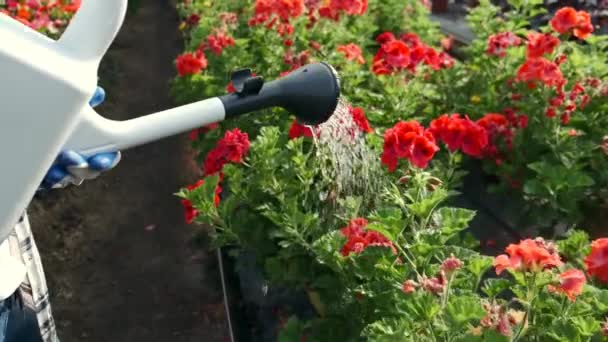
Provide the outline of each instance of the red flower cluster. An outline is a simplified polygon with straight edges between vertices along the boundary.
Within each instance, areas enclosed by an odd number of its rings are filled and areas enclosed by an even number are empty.
[[[550,22],[552,29],[561,34],[564,34],[572,31],[575,37],[582,39],[586,39],[594,30],[589,13],[582,11],[577,11],[571,7],[564,7],[557,11],[555,15]]]
[[[299,124],[296,119],[294,119],[290,127],[289,131],[289,135],[290,139],[295,139],[301,137],[313,137],[313,133],[310,127]]]
[[[486,51],[487,54],[492,55],[499,57],[505,57],[507,48],[520,45],[522,41],[518,36],[511,32],[500,32],[502,33],[495,34],[488,37],[488,43]]]
[[[542,57],[543,55],[552,53],[555,48],[560,44],[560,40],[556,37],[548,33],[544,33],[530,32],[527,36],[528,40],[527,47],[527,58],[535,58]]]
[[[25,25],[35,30],[56,34],[66,27],[69,21],[68,19],[78,10],[81,4],[81,0],[59,1],[28,0],[27,2],[14,0],[6,0],[6,9],[0,9],[0,14],[5,14],[11,17]]]
[[[465,154],[479,158],[483,156],[484,150],[488,144],[488,135],[485,129],[481,126],[472,121],[467,117],[463,118],[457,113],[449,115],[445,114],[432,121],[430,125],[430,132],[439,140],[445,143],[450,151],[462,150]]]
[[[390,32],[385,32],[375,39],[382,45],[373,60],[372,71],[378,75],[384,75],[405,70],[406,69],[414,73],[418,65],[422,63],[426,64],[434,70],[438,70],[442,68],[449,68],[453,66],[454,62],[453,58],[444,52],[438,52],[434,49],[422,43],[418,36],[412,33],[407,33],[402,35],[399,40]]]
[[[345,45],[341,45],[337,47],[337,51],[342,53],[348,61],[356,61],[360,64],[364,64],[365,63],[365,59],[363,57],[361,48],[357,45],[353,43],[352,43]]]
[[[601,238],[596,240],[591,243],[591,250],[590,254],[584,259],[587,271],[590,276],[595,276],[599,280],[604,283],[608,283],[608,238]]]
[[[266,27],[270,29],[279,21],[284,24],[286,24],[293,18],[300,16],[305,11],[304,0],[255,0],[255,12],[253,17],[249,21],[249,25],[252,26],[262,24],[266,24]],[[284,26],[281,30],[285,30]]]
[[[526,115],[516,115],[515,112],[509,109],[505,109],[505,115],[494,113],[489,113],[475,122],[469,119],[467,116],[463,117],[458,113],[450,114],[445,114],[432,121],[430,125],[430,131],[436,139],[446,144],[449,150],[453,152],[459,150],[472,157],[493,159],[497,164],[501,162],[502,158],[498,147],[500,143],[504,142],[508,150],[512,149],[512,142],[517,128],[526,128],[528,119]]]
[[[289,48],[285,53],[283,58],[286,65],[290,66],[290,70],[286,73],[288,73],[300,67],[309,63],[310,57],[310,53],[307,49],[296,54]]]
[[[185,210],[185,219],[186,223],[191,224],[198,215],[198,211],[193,207],[192,202],[183,198],[181,202]],[[220,202],[220,196],[222,189],[218,183],[215,192],[214,203],[217,208]],[[194,190],[198,188],[204,184],[204,180],[201,179],[192,185],[188,185],[187,188],[190,191]]]
[[[506,269],[510,269],[516,271],[527,271],[538,272],[546,269],[561,266],[562,262],[554,244],[546,242],[541,237],[534,240],[529,239],[523,240],[518,244],[510,244],[506,249],[507,254],[503,254],[496,257],[494,261],[495,270],[498,275]]]
[[[373,130],[370,125],[369,122],[366,117],[363,109],[359,107],[350,107],[350,113],[354,122],[362,132],[369,133],[373,132]]]
[[[577,269],[570,269],[560,274],[560,283],[558,286],[550,285],[548,287],[549,292],[562,293],[566,295],[571,301],[575,301],[576,297],[580,295],[583,292],[583,288],[586,282],[586,278],[584,273]]]
[[[485,328],[492,329],[504,336],[508,337],[512,335],[512,325],[517,325],[513,316],[509,314],[505,308],[501,306],[496,304],[484,303],[483,306],[486,312],[486,316],[480,321],[480,325]]]
[[[204,46],[210,49],[215,55],[220,55],[225,48],[231,46],[235,46],[235,41],[233,37],[229,35],[227,35],[225,31],[221,30],[216,30],[215,34],[208,35],[206,44]]]
[[[451,255],[451,256],[445,259],[442,263],[441,267],[441,271],[442,271],[449,275],[462,267],[462,261],[454,256],[455,255]]]
[[[421,168],[426,168],[428,164],[439,149],[435,142],[435,139],[429,130],[425,130],[417,121],[407,121],[409,122],[400,121],[393,127],[387,130],[384,135],[384,143],[383,152],[381,157],[382,163],[386,165],[391,173],[396,169],[399,159],[407,159],[415,166]]]
[[[340,19],[341,13],[345,13],[349,15],[363,15],[367,10],[368,4],[368,0],[328,0],[325,5],[321,6],[318,10],[319,16],[331,19],[337,21]]]
[[[563,86],[558,87],[556,96],[549,101],[549,106],[545,113],[547,117],[551,118],[556,116],[558,110],[561,110],[561,118],[562,124],[567,125],[573,112],[579,107],[582,109],[590,102],[590,96],[586,92],[585,88],[582,84],[577,82],[568,93],[564,92]]]
[[[352,253],[359,254],[363,252],[368,246],[378,246],[390,248],[393,252],[393,254],[398,254],[392,242],[380,233],[376,231],[364,230],[368,223],[367,219],[361,218],[357,218],[351,220],[347,226],[341,229],[341,233],[347,238],[347,241],[341,250],[341,254],[346,257]]]
[[[198,73],[202,70],[206,69],[208,65],[208,62],[202,50],[198,50],[194,53],[185,53],[177,57],[176,62],[176,66],[178,73],[181,77],[188,75],[193,75]]]
[[[517,70],[516,81],[527,82],[531,88],[536,87],[536,82],[540,82],[550,87],[557,86],[557,87],[562,86],[566,82],[558,65],[542,57],[537,58],[527,59],[522,66]]]
[[[245,156],[249,150],[250,144],[247,133],[242,132],[237,128],[230,131],[226,131],[224,137],[218,141],[214,149],[213,149],[208,153],[204,162],[204,171],[205,175],[210,175],[221,171],[224,165],[230,162],[235,163],[242,163]]]

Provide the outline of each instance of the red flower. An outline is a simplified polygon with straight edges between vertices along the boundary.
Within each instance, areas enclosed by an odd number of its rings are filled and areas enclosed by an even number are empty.
[[[437,139],[445,143],[452,152],[460,149],[465,153],[474,157],[481,157],[485,148],[488,144],[488,139],[486,131],[483,127],[467,118],[461,118],[459,113],[449,115],[445,114],[436,119],[431,122],[430,130]]]
[[[350,113],[352,117],[354,122],[356,123],[360,130],[364,132],[369,133],[373,132],[373,131],[368,121],[362,108],[358,107],[351,107],[350,109]]]
[[[441,44],[442,49],[447,52],[448,52],[452,49],[454,40],[454,37],[450,35],[450,36],[442,38],[440,42]]]
[[[341,234],[348,239],[341,250],[341,254],[346,257],[352,253],[359,254],[365,250],[369,246],[377,246],[390,248],[393,252],[393,255],[397,253],[395,248],[391,241],[378,232],[365,230],[368,223],[368,221],[363,218],[358,218],[351,220],[347,226],[341,229]]]
[[[478,158],[483,156],[484,149],[488,146],[488,135],[486,130],[480,125],[473,122],[468,119],[464,120],[465,128],[465,132],[466,132],[463,136],[461,150],[466,154]]]
[[[430,139],[426,136],[417,136],[414,141],[412,149],[411,157],[409,159],[411,163],[415,166],[419,168],[426,168],[436,153],[439,149],[433,140]]]
[[[423,63],[435,70],[452,67],[454,63],[453,58],[444,52],[439,52],[423,43],[418,36],[412,33],[406,33],[401,36],[401,40],[397,40],[393,34],[389,32],[385,32],[377,37],[377,41],[381,43],[381,47],[374,57],[372,68],[373,72],[378,75],[390,74],[396,72],[406,69],[414,72],[419,64]]]
[[[205,175],[208,175],[220,172],[225,164],[230,162],[235,163],[242,163],[245,156],[249,149],[250,145],[247,133],[243,133],[237,128],[231,131],[226,131],[224,137],[218,141],[215,148],[210,151],[207,155],[204,162],[204,169]]]
[[[320,16],[328,18],[334,20],[339,20],[340,14],[343,12],[349,15],[363,15],[367,10],[368,4],[368,0],[327,0],[325,5],[321,7],[318,11]]]
[[[506,269],[511,269],[515,271],[531,271],[535,272],[554,267],[560,266],[562,263],[558,254],[552,244],[544,242],[544,240],[538,239],[536,240],[526,239],[517,244],[510,244],[506,249],[507,254],[503,254],[496,257],[494,261],[495,270],[498,275]]]
[[[376,37],[376,41],[382,45],[391,41],[397,40],[396,39],[396,38],[392,32],[384,32]]]
[[[552,53],[555,48],[560,44],[560,40],[550,34],[546,34],[531,32],[527,36],[528,40],[527,49],[527,58],[533,58],[542,57],[543,55]]]
[[[561,121],[563,125],[568,125],[570,121],[571,117],[571,116],[570,112],[566,111],[561,116]]]
[[[564,7],[557,11],[555,15],[551,20],[550,23],[553,29],[560,34],[564,34],[570,31],[572,31],[575,36],[580,39],[586,39],[594,30],[593,26],[591,22],[589,13],[582,11],[577,11],[571,7]]]
[[[192,202],[186,199],[182,199],[181,202],[184,207],[185,211],[185,219],[186,223],[191,224],[198,215],[198,211],[193,207]],[[222,190],[219,184],[218,184],[215,191],[214,203],[217,208],[220,202],[220,195]],[[202,179],[193,184],[185,187],[190,191],[192,191],[198,188],[205,183]]]
[[[548,86],[558,86],[566,82],[559,68],[555,63],[551,62],[544,58],[540,57],[541,58],[528,59],[518,70],[516,80],[526,82],[533,84],[536,82],[540,82],[545,84]]]
[[[395,69],[403,69],[407,67],[410,63],[409,54],[410,51],[408,47],[404,42],[395,40],[396,41],[391,41],[383,45],[381,51],[382,58],[384,59],[389,66]]]
[[[443,271],[447,274],[449,274],[462,267],[462,261],[452,255],[451,256],[447,258],[442,262],[441,269]]]
[[[603,322],[601,330],[602,331],[602,335],[607,336],[608,336],[608,319],[604,322]]]
[[[301,137],[313,137],[313,133],[310,127],[299,124],[295,118],[291,125],[289,131],[289,135],[290,139],[295,139]]]
[[[453,152],[461,148],[464,132],[464,128],[463,119],[460,118],[460,114],[445,114],[430,122],[430,130],[437,140],[439,140],[446,144],[449,150]]]
[[[445,278],[445,274],[442,270],[437,277],[430,278],[424,277],[420,280],[421,286],[424,290],[430,293],[434,294],[438,294],[443,292],[447,282]]]
[[[584,273],[577,269],[570,269],[560,274],[560,285],[558,286],[549,285],[548,290],[551,292],[562,293],[566,295],[571,301],[575,301],[576,297],[578,296],[583,292],[583,288],[586,282],[586,278]]]
[[[604,283],[608,283],[608,238],[601,238],[596,240],[591,243],[591,250],[590,254],[584,259],[587,271],[590,276],[595,276],[599,280]]]
[[[191,75],[199,73],[202,70],[207,68],[208,63],[206,58],[203,52],[197,49],[196,53],[185,53],[177,57],[176,62],[176,66],[178,73],[181,77],[188,75]]]
[[[414,33],[408,32],[409,33],[405,33],[400,36],[400,40],[406,43],[410,48],[414,48],[418,46],[424,46],[423,42],[420,40],[419,36]]]
[[[217,30],[214,34],[207,36],[207,47],[212,50],[213,54],[220,55],[225,48],[231,46],[235,46],[235,41],[233,37],[229,35],[225,32],[221,30]]]
[[[418,285],[415,281],[411,280],[407,280],[403,283],[402,288],[402,292],[406,293],[404,294],[409,294],[415,292]]]
[[[407,122],[399,121],[394,127],[387,130],[384,135],[384,146],[381,158],[383,164],[387,166],[391,172],[395,170],[399,159],[409,159],[412,164],[420,168],[425,168],[439,149],[435,143],[435,140],[430,131],[425,131],[423,127],[416,121],[411,121]]]
[[[343,53],[346,59],[350,61],[356,60],[359,64],[364,64],[365,60],[362,55],[362,51],[360,47],[353,43],[352,43],[345,45],[341,45],[337,47],[337,51]]]
[[[267,28],[272,28],[277,19],[287,23],[292,18],[298,17],[303,13],[305,8],[304,4],[304,0],[256,0],[254,16],[249,21],[249,25],[257,25],[267,23]]]
[[[518,46],[521,44],[521,40],[518,36],[511,32],[503,32],[497,34],[491,35],[488,39],[488,45],[486,51],[487,54],[492,55],[499,57],[504,57],[506,54],[506,49],[509,47]]]
[[[563,34],[567,32],[578,25],[578,17],[577,13],[575,9],[571,7],[564,7],[557,11],[553,18],[549,21],[552,27],[557,33]]]
[[[199,24],[201,18],[200,15],[196,14],[191,14],[186,20],[187,25],[191,27],[198,25],[198,22]]]
[[[310,41],[309,46],[313,49],[317,51],[320,51],[322,47],[320,43],[315,41]]]

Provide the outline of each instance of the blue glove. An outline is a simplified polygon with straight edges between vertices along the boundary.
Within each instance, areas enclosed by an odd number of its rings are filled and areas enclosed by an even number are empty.
[[[50,168],[41,185],[41,189],[53,189],[62,188],[71,185],[79,185],[85,180],[93,179],[97,177],[102,173],[111,169],[117,165],[121,158],[121,151],[101,153],[86,158],[75,151],[67,150],[60,153],[54,165]],[[98,87],[89,103],[91,107],[95,107],[102,103],[105,99],[105,92],[102,87]]]

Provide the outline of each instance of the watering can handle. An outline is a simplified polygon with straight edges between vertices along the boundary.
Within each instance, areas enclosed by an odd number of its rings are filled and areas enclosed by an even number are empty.
[[[73,18],[66,30],[58,41],[59,49],[67,54],[76,60],[99,63],[113,41],[121,27],[126,14],[128,0],[83,0],[81,7]]]
[[[90,156],[98,153],[118,151],[138,146],[164,138],[182,133],[224,120],[226,116],[226,110],[221,100],[215,97],[152,114],[142,116],[134,119],[123,121],[118,121],[107,119],[100,115],[90,106],[86,106],[79,116],[80,120],[68,141],[64,146],[63,150],[74,150],[85,156]]]

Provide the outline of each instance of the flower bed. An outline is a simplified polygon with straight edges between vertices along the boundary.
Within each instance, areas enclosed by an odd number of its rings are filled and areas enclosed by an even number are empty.
[[[465,232],[475,212],[447,205],[461,186],[465,160],[480,161],[485,173],[498,179],[495,189],[525,199],[529,216],[549,225],[558,222],[578,225],[593,212],[603,208],[606,198],[606,118],[608,90],[606,56],[607,39],[594,36],[587,13],[564,8],[539,32],[527,30],[528,20],[539,13],[541,3],[511,1],[513,8],[502,21],[489,21],[499,10],[484,0],[468,17],[477,39],[463,51],[466,58],[459,62],[450,57],[450,43],[428,19],[426,7],[417,1],[295,1],[261,0],[215,3],[190,1],[179,4],[187,51],[177,58],[174,97],[184,103],[234,90],[228,79],[229,72],[246,66],[272,80],[304,64],[322,60],[333,64],[341,75],[344,96],[353,104],[340,117],[341,129],[333,125],[311,128],[300,125],[281,109],[273,109],[191,132],[194,147],[198,150],[205,178],[181,192],[187,220],[212,225],[216,243],[251,250],[271,283],[306,291],[318,317],[302,321],[294,316],[284,326],[280,337],[285,341],[325,341],[366,339],[376,341],[420,339],[445,341],[504,340],[601,340],[607,333],[608,240],[601,238],[591,241],[586,233],[572,230],[556,242],[539,238],[512,242],[497,258],[480,255],[478,242]]]

